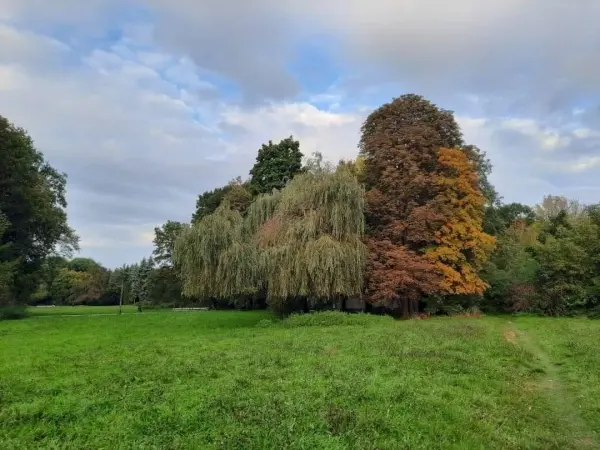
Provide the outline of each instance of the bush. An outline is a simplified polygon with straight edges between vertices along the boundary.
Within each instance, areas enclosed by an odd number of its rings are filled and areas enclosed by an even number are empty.
[[[359,325],[364,326],[374,324],[380,324],[383,322],[393,322],[392,316],[383,316],[360,313],[355,314],[335,311],[320,312],[300,314],[293,314],[281,322],[284,327],[326,326],[351,325]]]
[[[28,313],[24,305],[13,305],[9,306],[0,306],[0,320],[12,320],[21,319],[27,317]]]

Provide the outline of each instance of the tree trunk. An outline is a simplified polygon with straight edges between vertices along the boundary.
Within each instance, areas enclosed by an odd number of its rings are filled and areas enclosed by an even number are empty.
[[[310,311],[308,297],[304,297],[303,300],[303,312],[305,313],[309,313]]]

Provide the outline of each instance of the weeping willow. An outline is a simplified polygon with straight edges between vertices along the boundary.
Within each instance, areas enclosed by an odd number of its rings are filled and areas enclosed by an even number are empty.
[[[248,209],[244,224],[244,231],[249,235],[253,235],[269,220],[274,216],[281,198],[281,192],[275,189],[272,194],[262,194],[258,196]]]
[[[245,217],[224,205],[182,234],[175,247],[175,259],[181,270],[185,295],[227,298],[235,295],[266,292],[268,302],[273,306],[299,297],[326,298],[361,295],[363,287],[363,271],[366,259],[366,249],[362,241],[364,230],[364,190],[352,172],[342,167],[332,172],[307,173],[298,175],[280,192],[260,196],[251,204]]]
[[[180,272],[182,281],[182,290],[185,295],[191,297],[204,297],[221,298],[240,293],[253,292],[256,278],[257,256],[255,247],[249,244],[244,234],[244,222],[240,212],[231,209],[229,204],[225,202],[212,214],[208,215],[181,234],[176,242],[174,254],[174,261]]]

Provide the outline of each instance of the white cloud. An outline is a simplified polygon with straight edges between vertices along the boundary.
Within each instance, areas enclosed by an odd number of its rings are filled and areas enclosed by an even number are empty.
[[[572,140],[570,133],[562,132],[559,130],[545,127],[538,121],[529,118],[525,119],[521,118],[512,118],[502,121],[501,125],[504,129],[515,131],[533,138],[541,149],[550,151],[565,148],[571,144]]]
[[[334,161],[356,157],[359,137],[358,133],[364,117],[358,114],[344,113],[336,113],[319,109],[308,103],[287,103],[283,104],[275,104],[250,110],[244,110],[239,107],[228,109],[223,114],[224,122],[241,128],[243,132],[233,145],[240,148],[246,143],[253,144],[247,148],[253,158],[260,145],[270,139],[277,140],[287,137],[292,134],[301,142],[301,151],[307,156],[318,150],[327,158]]]
[[[592,169],[600,167],[600,156],[591,156],[574,161],[562,167],[562,170],[569,172],[580,173]]]

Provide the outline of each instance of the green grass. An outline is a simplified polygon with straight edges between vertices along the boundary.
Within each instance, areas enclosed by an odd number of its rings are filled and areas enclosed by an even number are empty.
[[[600,355],[597,351],[600,321],[575,319],[511,318],[445,318],[396,322],[388,317],[327,315],[298,317],[280,324],[262,312],[165,312],[158,314],[133,314],[118,316],[33,318],[0,324],[0,448],[13,449],[133,449],[546,449],[597,448],[600,422]]]
[[[55,307],[31,307],[27,308],[27,312],[31,316],[69,315],[87,315],[110,314],[118,314],[119,310],[119,306],[57,306]],[[137,307],[134,305],[122,305],[122,313],[133,313],[137,312]]]

